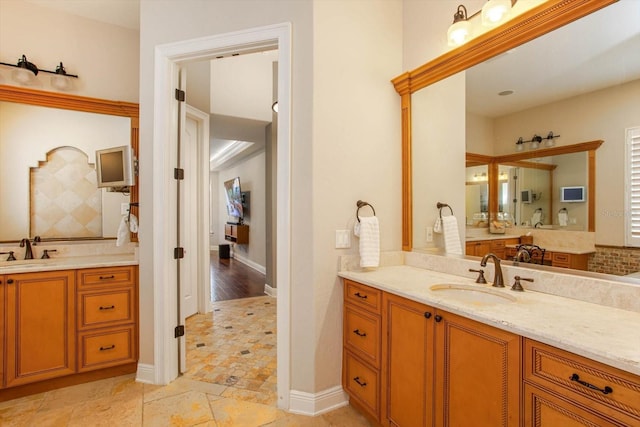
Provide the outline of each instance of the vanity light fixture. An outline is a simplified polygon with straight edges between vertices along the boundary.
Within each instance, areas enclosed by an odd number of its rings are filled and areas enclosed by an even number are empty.
[[[466,42],[470,39],[471,31],[471,26],[468,20],[467,11],[465,5],[459,5],[455,14],[454,15],[454,19],[452,24],[447,31],[447,37],[449,46],[459,46]]]
[[[555,145],[554,139],[560,137],[560,135],[555,135],[551,130],[546,137],[542,137],[536,134],[533,135],[532,139],[528,141],[524,141],[520,136],[516,143],[516,151],[520,152],[524,150],[524,143],[530,143],[530,149],[534,150],[539,148],[543,140],[545,140],[544,145],[549,148]]]
[[[534,135],[530,141],[530,149],[534,150],[539,148],[540,144],[542,140],[542,137],[536,134],[534,134]]]
[[[481,17],[482,15],[482,25],[490,27],[495,26],[503,22],[507,16],[511,9],[512,5],[511,0],[488,0],[482,8]]]
[[[550,131],[545,139],[546,139],[545,143],[545,147],[553,147],[555,144],[555,138],[557,138],[561,136],[559,135],[553,135],[555,134],[551,131]]]
[[[78,75],[68,74],[63,66],[62,62],[57,66],[55,71],[40,69],[34,64],[28,61],[24,53],[16,65],[14,64],[0,62],[0,65],[8,66],[17,68],[12,73],[13,79],[20,84],[25,85],[30,85],[35,83],[37,74],[41,72],[53,74],[51,81],[52,86],[60,90],[66,90],[71,86],[69,78],[78,78]]]

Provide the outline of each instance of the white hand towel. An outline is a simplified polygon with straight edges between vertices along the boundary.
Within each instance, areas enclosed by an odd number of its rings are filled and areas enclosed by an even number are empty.
[[[442,218],[438,217],[438,219],[437,217],[434,224],[433,231],[436,233],[441,233],[442,231]]]
[[[129,226],[128,219],[128,215],[123,215],[120,222],[117,232],[116,246],[121,246],[125,244],[130,242]]]
[[[354,234],[360,238],[359,246],[360,256],[360,267],[378,267],[379,265],[380,250],[379,245],[379,225],[377,217],[372,216],[370,217],[364,217],[360,218],[360,222],[357,222],[354,227]]]
[[[138,220],[136,216],[132,214],[131,213],[129,220],[129,230],[133,233],[137,233],[139,229]]]
[[[462,248],[458,228],[457,219],[454,215],[442,217],[442,225],[445,248],[445,253],[458,254],[462,254]]]
[[[535,211],[533,215],[531,221],[532,225],[534,225],[534,226],[542,221],[542,212],[538,211]]]
[[[558,215],[559,225],[565,227],[568,225],[568,214],[566,211],[562,211],[558,213]]]

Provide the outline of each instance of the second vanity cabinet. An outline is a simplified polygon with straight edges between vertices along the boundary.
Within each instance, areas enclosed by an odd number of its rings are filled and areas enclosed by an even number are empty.
[[[506,251],[507,246],[519,244],[519,238],[501,238],[499,239],[494,239],[471,241],[467,241],[465,245],[465,251],[466,255],[483,257],[487,253],[492,252],[502,259],[506,259],[507,254]]]
[[[519,422],[520,370],[520,337],[498,329],[388,293],[383,293],[383,335],[386,339],[385,347],[384,381],[386,385],[386,416],[390,426],[497,426],[517,426]]]
[[[138,299],[136,266],[125,266],[8,274],[0,276],[0,389],[11,389],[24,385],[45,384],[48,380],[113,367],[128,365],[134,370],[137,360],[137,311]]]

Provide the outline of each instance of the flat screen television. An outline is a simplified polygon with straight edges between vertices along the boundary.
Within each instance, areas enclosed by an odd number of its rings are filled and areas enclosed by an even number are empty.
[[[96,150],[96,162],[97,184],[98,188],[120,188],[135,185],[133,158],[131,147],[127,145],[104,149]]]
[[[229,216],[235,218],[235,222],[242,223],[244,216],[242,193],[240,183],[240,177],[235,178],[224,182],[225,193],[227,204],[227,212]]]
[[[521,192],[521,196],[520,201],[523,203],[532,203],[533,199],[532,198],[532,191],[530,190],[522,190]]]
[[[560,194],[561,202],[583,202],[586,200],[585,187],[583,186],[570,186],[566,187],[561,187]]]

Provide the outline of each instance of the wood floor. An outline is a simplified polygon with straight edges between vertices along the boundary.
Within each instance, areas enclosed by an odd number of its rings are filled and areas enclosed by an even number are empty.
[[[265,275],[246,265],[232,258],[224,259],[219,259],[219,251],[210,251],[210,267],[211,297],[213,302],[252,297],[264,295]]]

